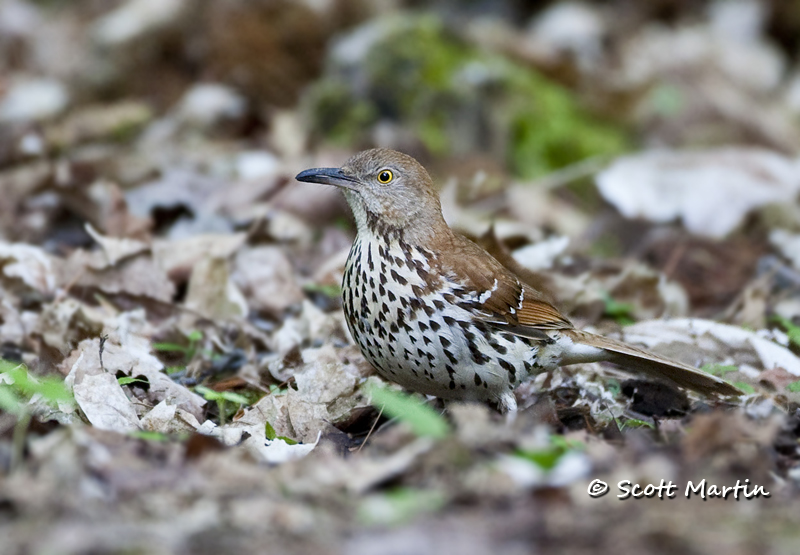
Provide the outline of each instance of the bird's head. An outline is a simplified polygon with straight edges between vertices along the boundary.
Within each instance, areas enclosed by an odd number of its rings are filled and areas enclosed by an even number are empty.
[[[342,189],[355,217],[359,233],[401,234],[406,237],[428,233],[432,234],[444,224],[439,199],[429,174],[415,159],[405,154],[389,149],[370,149],[354,155],[341,168],[318,168],[306,170],[295,176],[300,181],[332,185]]]

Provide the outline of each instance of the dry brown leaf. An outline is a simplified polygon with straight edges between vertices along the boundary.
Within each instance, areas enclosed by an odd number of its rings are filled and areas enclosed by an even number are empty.
[[[84,227],[89,235],[99,244],[106,259],[108,266],[115,266],[118,262],[149,250],[149,245],[141,241],[131,239],[110,237],[100,234],[91,224],[86,223]]]
[[[186,307],[212,320],[245,317],[248,313],[247,301],[231,279],[226,258],[208,256],[200,260],[195,266],[190,279],[185,303]]]
[[[106,373],[92,374],[87,374],[75,382],[72,389],[77,403],[91,424],[100,429],[124,433],[139,429],[140,425],[136,411],[114,376]],[[80,358],[76,362],[76,366],[84,364],[84,360]]]
[[[164,366],[150,351],[151,347],[149,339],[126,331],[128,324],[124,318],[130,319],[130,315],[124,315],[118,318],[119,328],[109,332],[109,339],[105,342],[101,367],[99,354],[100,340],[96,338],[84,340],[80,344],[61,365],[62,371],[68,372],[67,383],[81,383],[85,376],[107,373],[116,379],[117,374],[146,380],[149,384],[144,395],[151,407],[165,400],[194,416],[198,420],[203,417],[205,400],[185,387],[174,382],[162,371]],[[144,412],[148,411],[149,407],[142,407]]]
[[[90,253],[78,249],[67,260],[61,275],[61,285],[81,288],[96,289],[108,295],[120,294],[138,297],[146,297],[169,303],[175,294],[175,286],[149,255],[139,255],[123,260],[114,266],[108,266],[105,255],[99,252]]]
[[[202,259],[206,257],[229,258],[244,245],[247,235],[243,233],[234,234],[203,234],[176,240],[156,240],[153,244],[153,255],[159,268],[166,272],[173,281],[187,281],[194,266]]]
[[[265,246],[243,250],[238,253],[234,261],[233,280],[248,300],[251,309],[260,311],[264,311],[276,316],[280,315],[291,305],[302,302],[305,297],[303,292],[298,283],[292,266],[281,248]]]
[[[680,218],[689,231],[712,237],[723,237],[735,229],[749,212],[766,204],[792,201],[800,190],[800,165],[794,160],[767,150],[726,148],[702,152],[652,151],[620,158],[597,176],[597,186],[603,197],[628,218],[642,218],[655,222],[666,222]]]
[[[21,283],[25,288],[33,290],[45,295],[51,294],[55,291],[56,282],[53,259],[44,250],[36,246],[18,243],[16,244],[0,243],[0,267],[5,285],[9,290],[18,289]]]

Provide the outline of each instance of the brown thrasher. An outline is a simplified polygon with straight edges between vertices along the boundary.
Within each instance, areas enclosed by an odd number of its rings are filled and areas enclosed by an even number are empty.
[[[343,307],[349,329],[364,356],[383,377],[416,392],[448,399],[472,399],[490,402],[503,411],[516,410],[515,388],[530,377],[561,365],[608,360],[634,371],[709,395],[738,395],[742,392],[724,381],[680,362],[673,361],[618,341],[579,330],[548,301],[547,297],[522,281],[476,244],[452,231],[443,218],[439,199],[427,171],[412,157],[389,149],[373,149],[356,154],[340,168],[309,169],[297,175],[296,180],[340,187],[353,211],[358,231],[346,264],[343,282]]]

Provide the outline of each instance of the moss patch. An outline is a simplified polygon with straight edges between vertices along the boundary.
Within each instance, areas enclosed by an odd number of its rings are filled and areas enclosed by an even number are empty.
[[[485,52],[465,42],[433,15],[383,18],[358,31],[365,39],[346,55],[334,54],[325,76],[312,90],[309,97],[313,120],[317,131],[330,140],[350,145],[368,144],[371,128],[379,122],[388,122],[408,131],[434,155],[460,154],[481,151],[504,157],[511,171],[520,177],[533,178],[592,156],[617,154],[629,147],[629,141],[625,129],[599,120],[582,107],[570,91],[530,69],[497,54]]]

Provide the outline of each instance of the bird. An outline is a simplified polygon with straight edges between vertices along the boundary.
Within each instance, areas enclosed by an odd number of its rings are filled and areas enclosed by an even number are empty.
[[[341,189],[353,213],[357,232],[345,264],[342,286],[342,306],[349,331],[361,352],[381,376],[412,391],[449,400],[486,402],[505,414],[517,412],[515,389],[535,375],[564,365],[601,361],[613,362],[626,370],[714,397],[741,395],[741,390],[715,376],[614,339],[579,330],[559,311],[547,295],[522,281],[482,248],[450,228],[443,217],[439,197],[429,173],[415,158],[394,150],[379,148],[356,153],[339,168],[312,168],[297,174],[298,181],[334,186]]]

